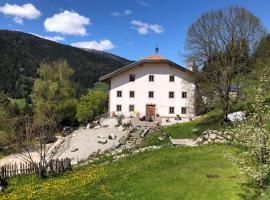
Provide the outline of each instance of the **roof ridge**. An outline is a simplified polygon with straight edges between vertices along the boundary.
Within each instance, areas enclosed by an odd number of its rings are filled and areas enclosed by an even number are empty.
[[[160,55],[156,54],[142,59],[140,60],[168,60],[168,59]]]

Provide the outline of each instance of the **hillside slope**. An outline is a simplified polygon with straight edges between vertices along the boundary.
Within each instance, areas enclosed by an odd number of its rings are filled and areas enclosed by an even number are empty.
[[[73,79],[74,82],[78,83],[81,89],[86,89],[92,86],[97,81],[99,77],[131,63],[131,61],[112,54],[99,51],[90,50],[90,51],[77,48],[40,38],[30,34],[21,32],[4,30],[0,30],[0,90],[10,94],[12,96],[17,98],[22,97],[26,97],[31,91],[33,80],[36,76],[36,71],[40,63],[54,61],[60,59],[66,59],[75,72]]]

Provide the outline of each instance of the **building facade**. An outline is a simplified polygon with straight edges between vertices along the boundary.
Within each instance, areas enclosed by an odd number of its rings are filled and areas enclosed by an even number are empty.
[[[194,116],[194,92],[195,88],[193,74],[191,70],[182,67],[163,57],[156,55],[146,58],[115,71],[100,78],[100,81],[106,82],[110,84],[109,99],[109,112],[111,116],[123,113],[126,117],[131,116],[150,116],[175,117],[178,115],[182,117],[190,117]]]

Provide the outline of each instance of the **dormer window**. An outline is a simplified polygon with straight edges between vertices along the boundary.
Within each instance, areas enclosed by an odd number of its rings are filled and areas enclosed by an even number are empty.
[[[169,81],[172,82],[174,82],[175,76],[174,75],[170,75],[169,77]]]
[[[135,80],[135,74],[129,74],[129,82],[134,82]]]

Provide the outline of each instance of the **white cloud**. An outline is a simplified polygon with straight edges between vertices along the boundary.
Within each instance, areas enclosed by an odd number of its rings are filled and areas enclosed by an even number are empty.
[[[90,19],[79,14],[73,11],[68,11],[66,10],[62,12],[55,14],[51,17],[46,19],[44,23],[45,29],[50,32],[58,32],[62,34],[74,35],[78,35],[82,36],[87,35],[86,27],[85,26],[90,24],[91,23]]]
[[[0,7],[0,12],[8,16],[13,16],[13,20],[14,22],[19,24],[23,24],[23,19],[35,19],[42,15],[41,14],[41,13],[33,4],[29,3],[25,4],[21,6],[16,4],[11,5],[11,4],[6,3],[4,6]]]
[[[114,48],[115,47],[111,41],[106,39],[100,41],[99,42],[94,40],[95,41],[88,41],[73,43],[70,45],[75,47],[82,48],[93,49],[102,51],[106,50],[110,50]]]
[[[150,24],[137,20],[132,20],[131,23],[133,25],[133,29],[134,27],[138,32],[140,34],[144,35],[152,32],[153,33],[160,33],[164,32],[164,28],[160,25],[156,24]]]
[[[38,34],[33,33],[29,33],[31,34],[41,38],[49,40],[54,41],[56,42],[65,40],[65,38],[61,36],[42,36]]]
[[[111,13],[111,16],[117,17],[131,15],[132,13],[132,11],[130,10],[125,10],[122,12],[115,12]]]
[[[151,3],[148,2],[143,0],[139,0],[138,3],[143,6],[150,7],[152,6]]]

